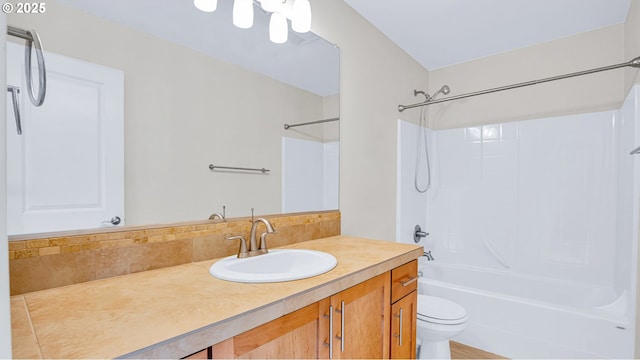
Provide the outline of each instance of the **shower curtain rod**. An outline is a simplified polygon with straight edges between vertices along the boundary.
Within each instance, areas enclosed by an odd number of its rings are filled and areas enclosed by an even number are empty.
[[[284,124],[284,129],[286,130],[293,127],[309,125],[322,123],[335,121],[339,121],[340,118],[338,117],[334,118],[333,118],[315,121],[303,123],[294,124],[288,125],[290,124]]]
[[[398,111],[401,112],[407,109],[429,105],[444,102],[465,98],[496,92],[518,88],[553,81],[605,71],[626,67],[640,68],[640,57],[637,57],[628,62],[608,66],[587,70],[562,75],[536,80],[530,81],[494,88],[453,96],[430,101],[429,100],[422,102],[409,105],[398,105]]]

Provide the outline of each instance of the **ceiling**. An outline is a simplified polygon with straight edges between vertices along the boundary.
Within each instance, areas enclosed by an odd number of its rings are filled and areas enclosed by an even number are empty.
[[[432,70],[521,48],[624,22],[632,0],[344,0],[353,8],[389,38],[426,68]]]
[[[56,0],[56,2],[73,7],[88,13],[190,48],[213,57],[270,77],[321,96],[339,94],[339,49],[311,32],[302,34],[289,30],[289,40],[284,44],[275,44],[270,41],[268,33],[269,15],[260,10],[259,6],[254,6],[254,26],[249,29],[239,29],[232,24],[232,12],[233,0],[218,1],[218,10],[209,14],[196,9],[191,0]]]
[[[432,70],[624,22],[632,0],[344,0],[353,8],[428,70]],[[322,96],[339,93],[339,51],[333,45],[310,33],[301,35],[290,30],[288,43],[274,44],[268,40],[268,15],[256,6],[254,26],[247,30],[235,28],[231,22],[232,1],[219,1],[215,13],[204,13],[195,8],[191,0],[58,0],[56,1],[191,48],[222,60],[236,64]]]

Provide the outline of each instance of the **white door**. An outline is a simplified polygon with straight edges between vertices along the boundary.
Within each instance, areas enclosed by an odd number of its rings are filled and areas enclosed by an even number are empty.
[[[24,46],[7,42],[7,85],[20,86],[20,99],[22,119],[22,135],[17,134],[11,94],[7,92],[7,229],[9,235],[113,226],[108,221],[115,217],[121,218],[120,226],[124,223],[124,140],[123,136],[124,100],[124,76],[122,71],[47,52],[45,56],[47,75],[47,91],[44,104],[38,108],[30,103],[26,90],[24,71]],[[37,68],[33,75],[37,77]]]

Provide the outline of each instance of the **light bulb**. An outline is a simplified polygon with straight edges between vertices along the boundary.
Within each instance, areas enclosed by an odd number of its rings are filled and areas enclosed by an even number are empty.
[[[254,16],[253,7],[253,0],[235,0],[233,8],[233,24],[240,28],[247,29],[252,27],[253,23]]]
[[[311,11],[310,4],[308,0],[295,0],[293,7],[292,29],[299,33],[305,33],[311,30]]]
[[[262,9],[268,12],[275,12],[279,11],[282,4],[281,0],[261,0],[261,5]]]
[[[216,10],[217,6],[217,0],[194,0],[194,3],[195,7],[202,11],[207,12],[212,12]]]
[[[288,37],[288,25],[286,17],[280,13],[274,12],[271,16],[270,20],[269,29],[269,36],[271,41],[275,43],[281,44],[286,42]]]

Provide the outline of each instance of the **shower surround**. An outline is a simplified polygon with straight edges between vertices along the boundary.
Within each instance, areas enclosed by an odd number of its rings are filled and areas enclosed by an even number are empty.
[[[470,313],[469,328],[456,340],[510,357],[529,357],[632,358],[635,327],[636,276],[640,171],[639,155],[628,154],[640,144],[637,101],[639,91],[636,86],[629,94],[622,108],[618,110],[436,131],[427,130],[431,164],[431,190],[419,195],[414,186],[418,126],[399,120],[397,242],[413,242],[412,229],[417,223],[430,235],[420,242],[436,259],[432,262],[423,261],[424,277],[421,292],[449,298],[465,306]],[[427,181],[425,154],[422,149],[418,178],[421,185]],[[541,308],[549,319],[562,319],[561,331],[552,331],[554,324],[532,320],[543,318]],[[550,287],[539,286],[546,283],[561,289],[581,289],[579,293],[569,290],[561,296]]]

